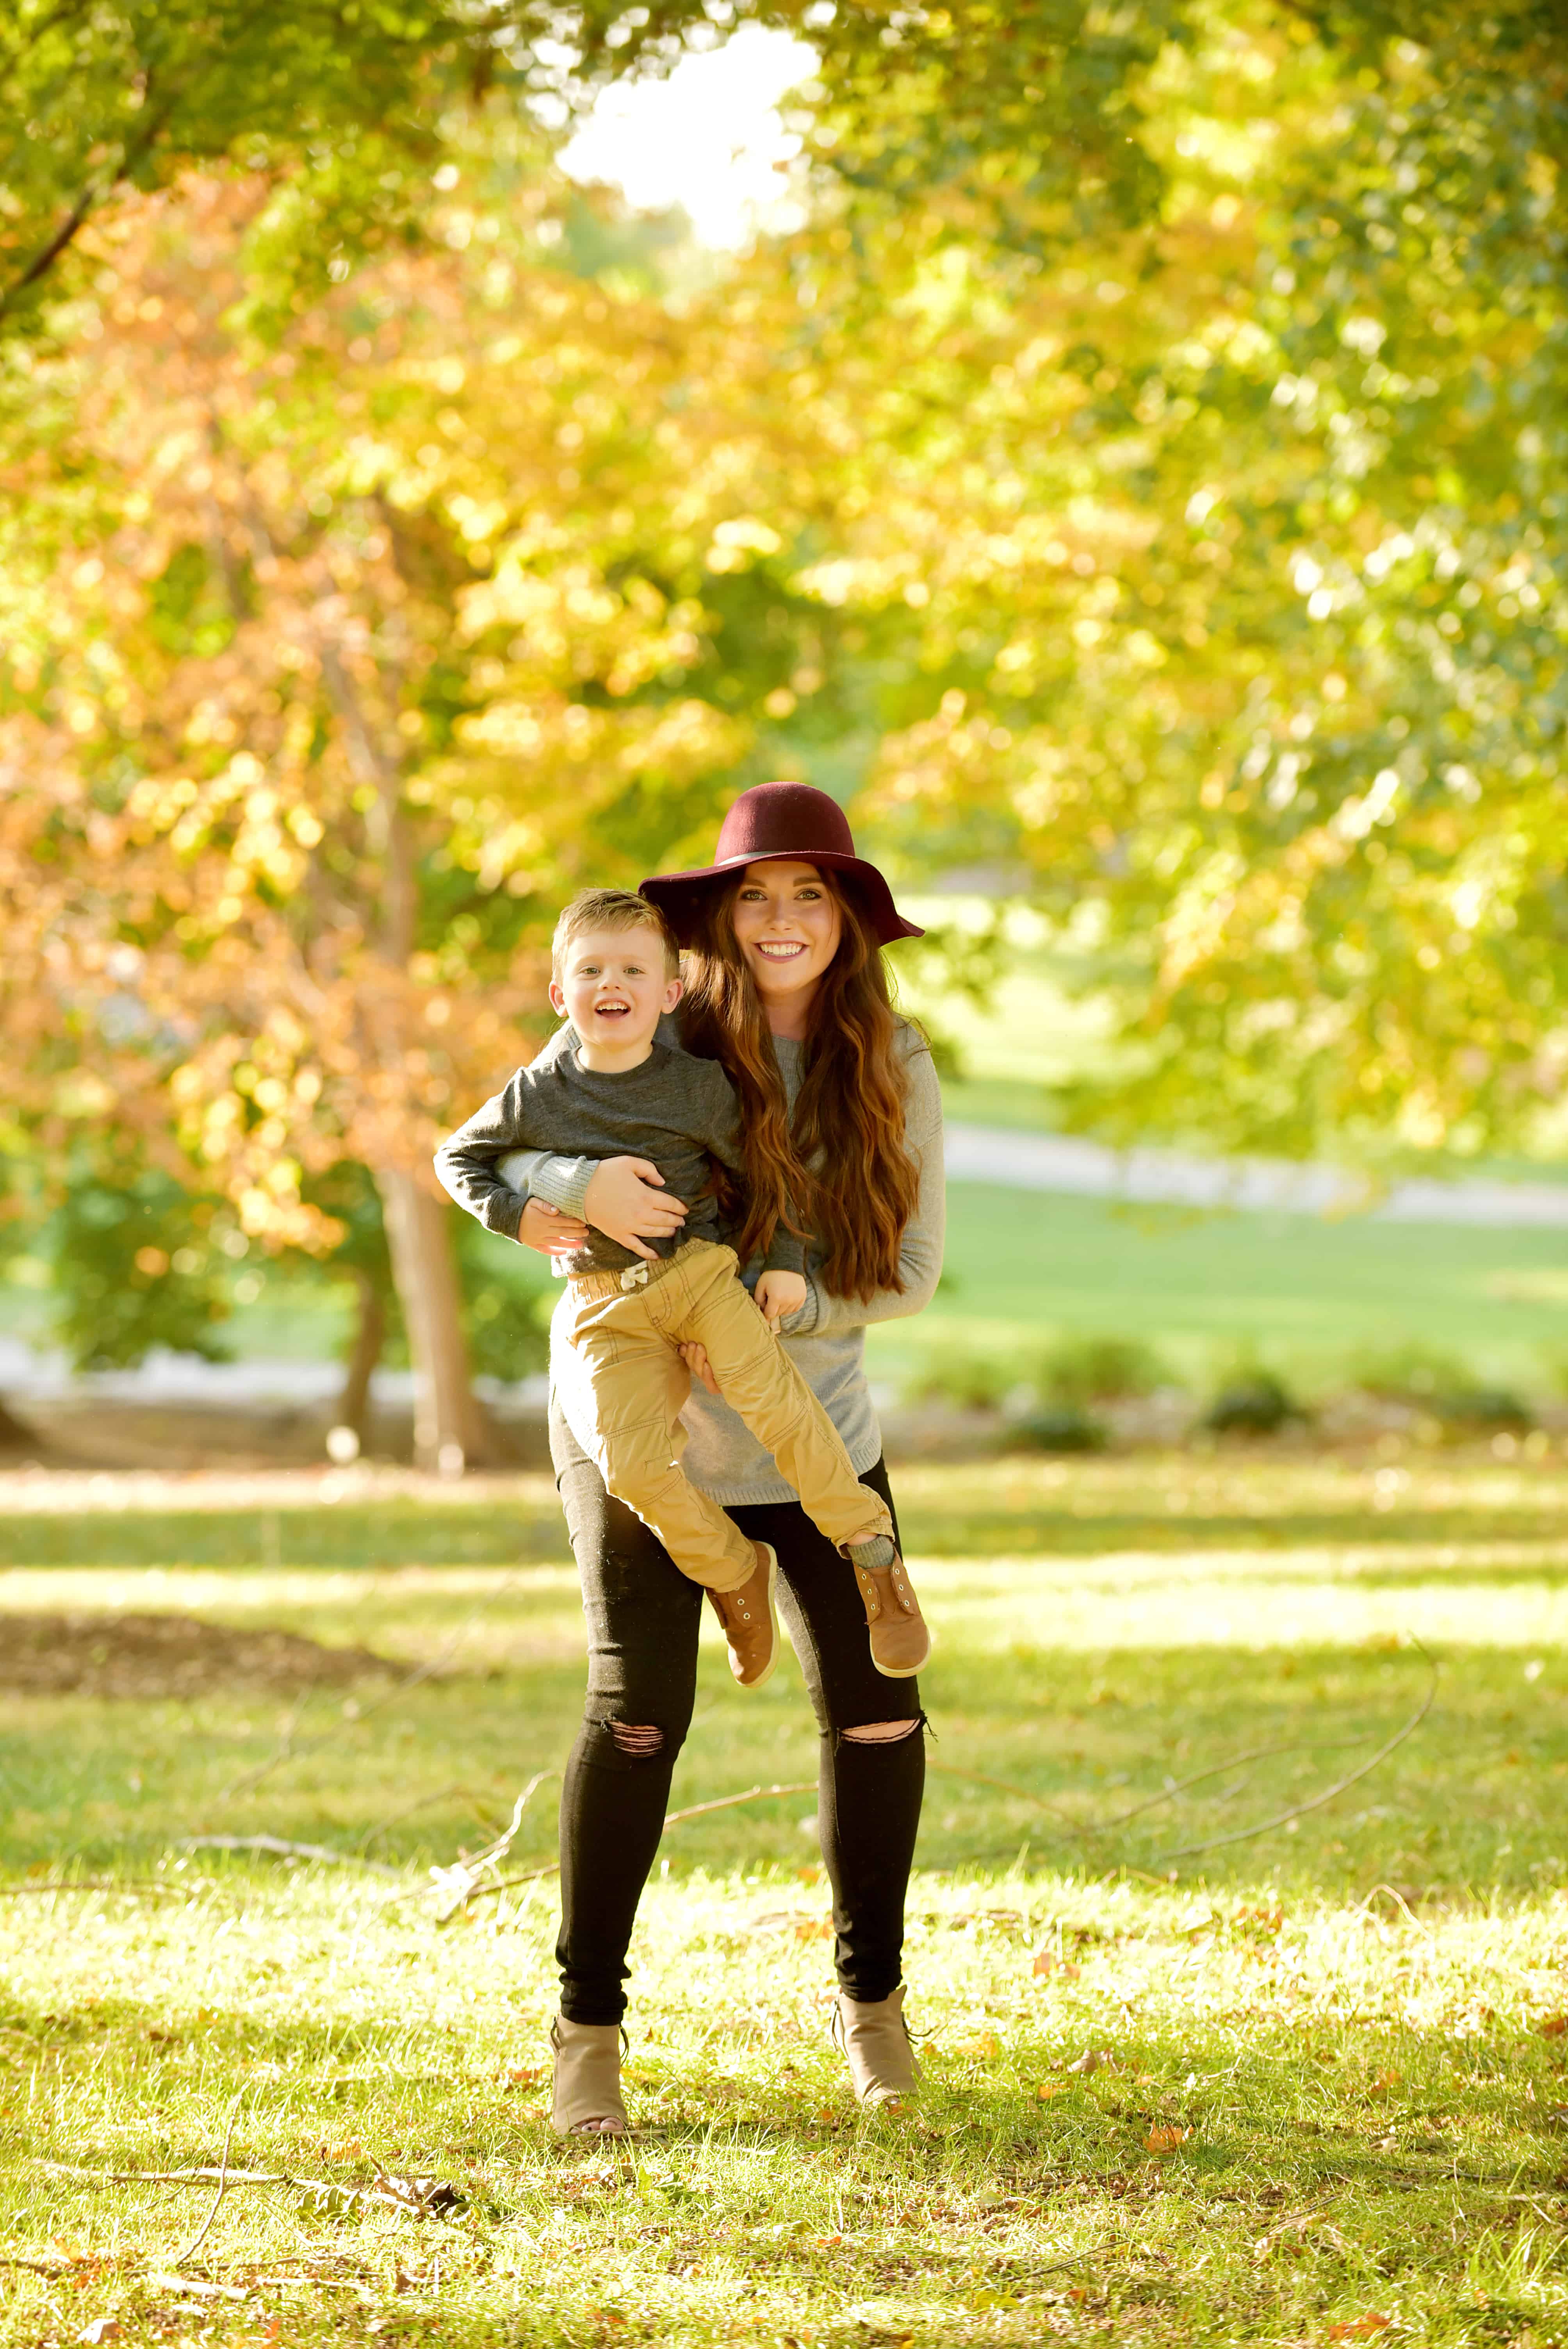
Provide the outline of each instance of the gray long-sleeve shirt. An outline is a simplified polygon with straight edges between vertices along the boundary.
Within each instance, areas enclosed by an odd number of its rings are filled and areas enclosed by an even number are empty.
[[[834,1296],[820,1281],[820,1255],[807,1247],[807,1302],[782,1324],[782,1341],[833,1422],[858,1473],[874,1464],[882,1450],[881,1432],[864,1374],[864,1330],[868,1324],[913,1316],[931,1301],[941,1270],[944,1221],[941,1094],[925,1040],[911,1022],[900,1020],[896,1043],[907,1076],[905,1144],[921,1170],[917,1207],[901,1239],[898,1265],[903,1288],[878,1291],[870,1301]],[[696,1386],[681,1417],[688,1437],[682,1468],[694,1484],[725,1506],[786,1502],[797,1497],[765,1449],[723,1401]],[[508,1165],[508,1180],[566,1213],[580,1216],[594,1162],[544,1152]],[[559,1315],[552,1333],[552,1374],[558,1399],[581,1444],[590,1423],[585,1405],[585,1373],[562,1332]],[[801,1081],[801,1047],[787,1040],[773,1040],[789,1107],[793,1109]],[[542,1060],[564,1048],[571,1031],[563,1029],[546,1048]]]
[[[586,1167],[583,1189],[599,1161],[623,1154],[655,1164],[668,1191],[690,1209],[683,1227],[669,1238],[649,1243],[663,1257],[691,1239],[723,1242],[729,1235],[714,1189],[714,1161],[740,1176],[744,1172],[738,1098],[723,1067],[656,1039],[648,1058],[632,1069],[612,1072],[585,1067],[574,1041],[565,1031],[444,1143],[434,1160],[438,1175],[455,1200],[492,1230],[515,1239],[525,1201],[506,1179],[500,1164],[518,1151],[566,1153]],[[591,1225],[588,1242],[563,1259],[569,1273],[626,1269],[643,1259]],[[769,1268],[802,1270],[805,1245],[780,1224],[765,1260]]]

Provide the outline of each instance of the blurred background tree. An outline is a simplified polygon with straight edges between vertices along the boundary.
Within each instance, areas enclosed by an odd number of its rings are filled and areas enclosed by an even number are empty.
[[[360,1412],[381,1321],[404,1328],[420,1381],[423,1459],[484,1456],[469,1359],[523,1361],[539,1338],[528,1299],[469,1294],[428,1169],[432,1143],[542,1032],[542,943],[565,893],[705,854],[722,803],[766,773],[805,773],[836,792],[908,883],[971,870],[1035,899],[1129,1045],[1058,1111],[1110,1133],[1379,1156],[1562,1148],[1565,1042],[1563,47],[1553,7],[1190,6],[999,10],[975,4],[919,12],[787,7],[739,13],[810,31],[820,63],[798,96],[809,218],[723,267],[678,276],[672,230],[560,179],[545,113],[738,19],[723,6],[454,18],[410,6],[328,32],[281,10],[271,80],[171,12],[22,13],[0,53],[30,143],[0,152],[13,334],[0,373],[5,672],[0,686],[0,953],[20,1124],[61,1165],[110,1119],[137,1166],[217,1198],[250,1246],[349,1269],[362,1306],[346,1412]],[[936,944],[951,982],[983,987],[1003,948],[954,935]]]

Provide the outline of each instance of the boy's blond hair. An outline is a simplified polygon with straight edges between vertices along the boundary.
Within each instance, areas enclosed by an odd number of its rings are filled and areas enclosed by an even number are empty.
[[[653,930],[660,941],[669,978],[680,977],[679,948],[665,915],[648,898],[617,888],[603,887],[583,890],[567,904],[558,920],[552,942],[552,978],[560,984],[564,959],[574,936],[593,929],[616,933],[644,927]]]

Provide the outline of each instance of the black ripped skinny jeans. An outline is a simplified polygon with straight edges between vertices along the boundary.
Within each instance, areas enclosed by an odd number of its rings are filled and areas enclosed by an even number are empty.
[[[613,1499],[552,1402],[550,1432],[559,1488],[581,1574],[589,1639],[589,1675],[583,1722],[565,1770],[561,1808],[562,1928],[557,1948],[563,2016],[583,2023],[618,2023],[624,2012],[625,1958],[640,1897],[661,1838],[673,1773],[693,1712],[703,1590],[676,1569],[656,1537],[625,1505]],[[773,1546],[779,1564],[779,1609],[800,1661],[820,1733],[819,1822],[822,1854],[832,1889],[838,1981],[856,2001],[888,1997],[900,1982],[904,1903],[924,1786],[924,1739],[918,1729],[893,1740],[854,1742],[842,1733],[878,1723],[923,1720],[916,1682],[878,1674],[870,1657],[863,1611],[851,1569],[796,1503],[737,1507],[728,1513],[747,1535]],[[627,1750],[615,1728],[660,1732],[655,1750]],[[892,1506],[884,1467],[880,1461],[860,1480]]]

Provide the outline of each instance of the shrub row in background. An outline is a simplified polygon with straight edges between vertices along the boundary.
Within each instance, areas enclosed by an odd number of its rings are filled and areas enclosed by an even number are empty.
[[[1141,1340],[1096,1334],[1062,1337],[1032,1359],[1016,1353],[951,1350],[930,1359],[904,1387],[906,1402],[998,1413],[1007,1448],[1067,1453],[1097,1451],[1111,1441],[1167,1436],[1275,1437],[1293,1430],[1331,1437],[1389,1430],[1429,1442],[1489,1437],[1517,1440],[1568,1416],[1568,1365],[1544,1366],[1540,1394],[1530,1398],[1484,1381],[1460,1358],[1412,1344],[1348,1356],[1337,1376],[1298,1387],[1280,1370],[1255,1360],[1236,1360],[1194,1382]]]

